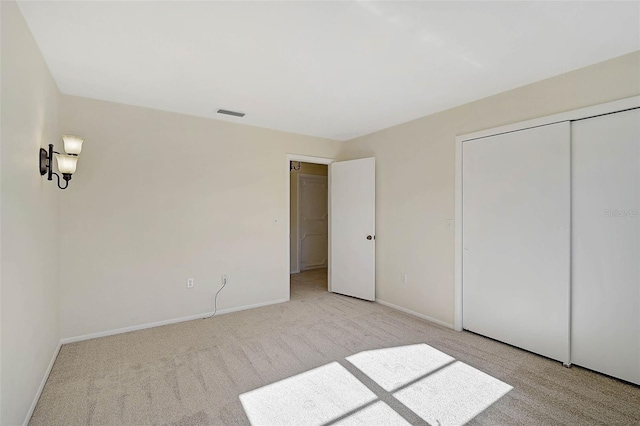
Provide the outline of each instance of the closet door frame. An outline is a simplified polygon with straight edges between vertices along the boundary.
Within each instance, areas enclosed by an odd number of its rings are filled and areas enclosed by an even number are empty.
[[[463,256],[462,202],[463,198],[462,189],[462,146],[464,142],[486,137],[567,121],[589,118],[640,107],[640,96],[632,97],[548,116],[472,133],[457,136],[455,140],[455,259],[454,316],[454,329],[462,332],[463,324],[462,296],[463,286],[462,278]]]

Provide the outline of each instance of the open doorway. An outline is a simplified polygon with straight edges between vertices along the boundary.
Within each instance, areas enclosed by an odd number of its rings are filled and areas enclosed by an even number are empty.
[[[324,293],[328,291],[329,241],[329,215],[328,196],[329,184],[328,161],[321,164],[310,161],[302,161],[291,160],[289,164],[289,202],[290,218],[289,222],[290,232],[290,295],[292,299],[303,295],[307,296],[311,293]]]
[[[327,278],[313,277],[319,287],[321,278],[327,286],[315,294],[325,295],[327,291],[371,301],[375,301],[375,157],[336,162],[333,159],[286,154],[286,182],[287,224],[291,226],[291,188],[292,162],[297,162],[328,165],[328,198],[327,202],[328,236],[327,271],[322,271]],[[299,252],[297,238],[290,237],[286,242],[286,251],[291,252],[292,241],[296,241],[296,251]],[[301,266],[296,262],[292,264],[290,255],[289,271],[299,271]],[[295,298],[289,281],[290,299]],[[298,273],[294,278],[299,278],[302,273]],[[296,163],[293,168],[299,168]]]

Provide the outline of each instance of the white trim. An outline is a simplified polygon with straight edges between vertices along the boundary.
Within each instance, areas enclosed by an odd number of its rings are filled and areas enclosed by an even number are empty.
[[[331,211],[332,207],[331,188],[331,179],[332,174],[331,171],[332,166],[328,164],[327,169],[328,174],[327,176],[327,180],[328,202],[327,206],[328,218],[328,239],[327,262],[327,288],[328,292],[332,292],[332,264],[331,260],[332,240],[331,234],[332,224],[332,218]]]
[[[286,249],[287,257],[287,262],[290,263],[291,254],[290,252],[291,238],[290,231],[291,225],[290,208],[291,210],[290,188],[291,174],[289,170],[290,161],[298,161],[316,164],[323,164],[328,166],[328,183],[330,189],[331,175],[331,169],[330,164],[336,161],[336,160],[332,158],[318,157],[294,154],[286,154],[286,166],[287,173],[285,181],[286,186],[285,190],[286,210],[286,223],[288,227],[289,238],[287,240],[287,245]],[[331,249],[331,216],[329,213],[328,222],[328,291],[331,291],[331,263],[330,259]],[[329,212],[331,207],[331,196],[329,190],[328,195],[328,206]],[[290,298],[290,285],[287,280],[287,292]],[[291,265],[287,269],[291,274]]]
[[[37,391],[23,423],[23,426],[27,426],[32,416],[49,376],[62,345],[61,340],[57,345],[50,362],[46,370],[40,385]]]
[[[212,315],[213,311],[204,313],[189,316],[150,323],[127,327],[111,330],[61,339],[61,344],[67,344],[103,337],[141,330],[151,328],[177,323],[199,319],[206,318]],[[216,313],[216,316],[233,312],[261,307],[290,301],[287,299],[279,299],[276,300],[238,307],[220,310]]]
[[[454,201],[455,207],[454,230],[455,246],[455,255],[454,266],[455,270],[454,279],[454,329],[457,331],[462,331],[463,324],[462,309],[463,292],[462,283],[462,226],[463,222],[462,209],[462,141],[456,138],[455,149],[455,197]]]
[[[301,249],[300,228],[300,197],[301,193],[300,188],[300,178],[301,174],[299,172],[296,176],[297,191],[296,208],[296,253],[296,268],[300,273],[302,270],[300,265],[301,261],[300,253]]]
[[[640,107],[640,95],[619,100],[543,117],[476,132],[460,135],[455,138],[455,268],[454,291],[454,329],[460,332],[463,328],[462,301],[463,286],[462,281],[462,245],[463,231],[462,202],[463,198],[462,189],[462,143],[467,141],[500,134],[567,121],[573,121]]]
[[[287,167],[290,161],[296,161],[309,163],[316,164],[321,164],[328,165],[336,161],[332,158],[318,157],[310,156],[294,154],[286,154],[287,160]]]
[[[375,302],[391,308],[417,317],[447,328],[452,329],[455,327],[453,325],[443,321],[424,315],[396,305],[390,303],[377,298],[376,297]]]
[[[640,107],[640,95],[632,97],[570,111],[520,122],[466,134],[456,137],[456,140],[466,141],[520,130],[552,124],[565,121],[573,121],[597,116]]]

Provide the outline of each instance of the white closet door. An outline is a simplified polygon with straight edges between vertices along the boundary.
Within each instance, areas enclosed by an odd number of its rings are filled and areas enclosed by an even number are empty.
[[[570,123],[565,122],[463,142],[463,327],[467,329],[563,362],[569,362],[570,212]]]
[[[572,129],[572,223],[572,363],[640,384],[640,180],[640,109],[628,111],[574,122]]]

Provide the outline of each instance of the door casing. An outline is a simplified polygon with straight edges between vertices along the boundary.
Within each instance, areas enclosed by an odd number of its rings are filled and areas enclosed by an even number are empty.
[[[285,170],[289,171],[290,161],[327,165],[327,166],[336,161],[334,158],[319,157],[296,154],[286,154]],[[286,223],[290,230],[291,219],[290,215],[291,201],[290,187],[291,181],[291,173],[287,171],[285,183],[286,217]],[[331,214],[329,213],[328,220],[328,290],[332,291],[331,278]],[[290,259],[291,255],[290,244],[290,240],[291,236],[290,235],[286,242],[287,263],[283,265],[286,269],[286,276],[290,275]],[[329,188],[331,183],[331,172],[329,167],[328,174],[328,182]],[[328,193],[328,206],[329,212],[331,207],[331,197]],[[288,285],[289,298],[290,300],[290,285]]]

